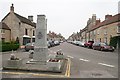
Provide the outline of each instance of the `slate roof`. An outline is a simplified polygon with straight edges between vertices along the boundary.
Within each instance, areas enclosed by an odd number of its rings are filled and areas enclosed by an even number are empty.
[[[16,13],[14,13],[18,19],[22,22],[30,25],[34,27],[36,27],[36,23],[32,22],[28,19],[27,18],[20,15]],[[10,12],[1,20],[3,21],[10,13]]]
[[[87,30],[87,27],[83,28],[81,31],[80,29],[80,33],[81,33]]]
[[[113,23],[118,22],[120,21],[120,13],[118,14],[117,14],[108,19],[103,21],[104,22],[101,22],[98,24],[92,27],[90,31],[91,31],[98,28],[102,26],[108,25]]]
[[[36,23],[32,22],[28,19],[16,13],[14,13],[18,18],[18,20],[19,18],[21,22],[28,24],[32,26],[36,27]]]
[[[0,22],[1,27],[0,28],[1,29],[9,30],[11,29],[7,26],[8,25],[3,22]]]

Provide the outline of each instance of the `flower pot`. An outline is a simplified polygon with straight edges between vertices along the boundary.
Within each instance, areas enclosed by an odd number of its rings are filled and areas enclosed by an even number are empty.
[[[59,60],[53,61],[55,60],[49,60],[47,61],[47,65],[49,69],[49,70],[58,71],[60,71],[61,65],[61,61]]]
[[[7,65],[5,67],[18,68],[22,65],[22,60],[21,59],[19,60],[7,60]]]

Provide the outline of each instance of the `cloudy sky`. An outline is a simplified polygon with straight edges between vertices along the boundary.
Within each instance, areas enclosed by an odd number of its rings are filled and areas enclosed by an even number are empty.
[[[96,14],[97,18],[100,18],[103,22],[105,14],[110,14],[114,15],[118,13],[118,4],[119,0],[0,0],[0,20],[10,11],[9,8],[13,2],[15,10],[15,12],[27,18],[28,15],[33,15],[34,17],[34,22],[36,22],[37,16],[37,15],[44,14],[45,14],[47,19],[48,19],[48,24],[47,22],[48,27],[48,31],[53,31],[57,33],[61,33],[64,37],[68,38],[73,32],[78,32],[85,27],[88,19],[89,18],[93,15],[91,14]]]

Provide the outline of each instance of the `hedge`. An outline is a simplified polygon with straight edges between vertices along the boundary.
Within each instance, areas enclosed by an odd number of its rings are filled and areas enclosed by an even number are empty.
[[[117,45],[117,42],[120,48],[120,36],[115,36],[116,37],[112,37],[110,40],[110,46],[114,46],[116,49]]]
[[[12,43],[10,42],[5,42],[7,43],[3,43],[1,44],[0,42],[0,53],[2,51],[3,52],[8,51],[17,50],[19,48],[19,44]]]

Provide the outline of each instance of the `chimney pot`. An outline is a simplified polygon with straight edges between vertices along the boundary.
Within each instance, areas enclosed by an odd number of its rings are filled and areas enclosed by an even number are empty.
[[[28,19],[33,22],[33,16],[28,16]]]
[[[10,8],[10,12],[14,12],[14,4],[12,4]]]

